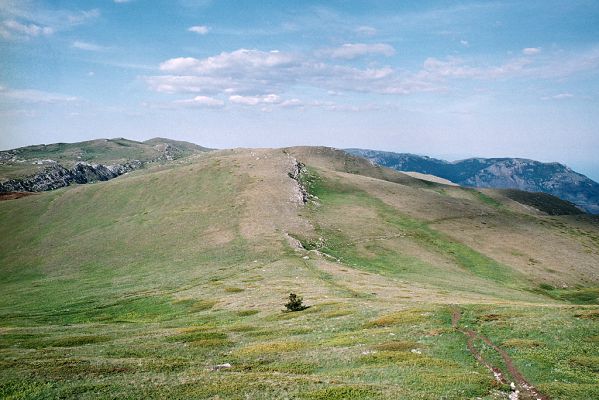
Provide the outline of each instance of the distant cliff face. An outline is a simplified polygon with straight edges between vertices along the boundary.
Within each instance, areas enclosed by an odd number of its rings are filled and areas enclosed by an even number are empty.
[[[59,164],[53,164],[40,172],[28,177],[13,179],[0,183],[0,193],[13,192],[38,192],[56,189],[70,185],[74,183],[82,184],[109,180],[125,173],[141,167],[143,165],[141,161],[136,160],[129,163],[113,165],[108,166],[99,164],[92,164],[81,162],[76,163],[73,168],[68,169]]]
[[[142,142],[138,142],[120,138],[118,139],[101,139],[76,143],[60,143],[45,145],[37,145],[0,152],[0,193],[17,192],[40,192],[68,186],[74,183],[82,184],[109,180],[128,172],[142,167],[148,163],[166,162],[190,155],[209,150],[195,144],[167,139],[157,138]]]
[[[435,175],[463,186],[482,188],[518,189],[526,191],[547,193],[571,202],[587,212],[599,215],[599,184],[588,178],[559,163],[544,163],[532,160],[513,158],[492,158],[488,159],[476,158],[453,162],[409,154],[357,149],[347,149],[349,153],[367,158],[377,164],[402,171],[412,171]]]

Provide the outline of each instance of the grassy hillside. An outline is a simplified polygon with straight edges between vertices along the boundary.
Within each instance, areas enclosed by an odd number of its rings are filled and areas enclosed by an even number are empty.
[[[36,145],[0,152],[0,181],[32,175],[42,170],[49,165],[48,161],[52,160],[68,168],[72,167],[78,161],[107,165],[120,164],[133,160],[147,161],[154,161],[185,157],[203,151],[210,150],[191,143],[161,138],[156,138],[143,142],[139,142],[121,138],[114,139],[102,139],[73,143],[61,143]]]
[[[598,361],[599,225],[591,216],[550,216],[522,205],[498,192],[488,193],[422,181],[325,147],[215,151],[144,169],[98,184],[75,186],[0,203],[0,398],[175,398],[420,399],[507,398],[510,381],[520,382],[509,362],[546,398],[581,399],[599,397]],[[299,293],[310,308],[300,312],[282,312],[289,292]],[[306,165],[298,180],[311,195],[307,205],[302,202],[299,184],[291,176],[298,160]],[[503,372],[503,382],[474,358],[473,351]],[[508,363],[485,339],[510,356]]]

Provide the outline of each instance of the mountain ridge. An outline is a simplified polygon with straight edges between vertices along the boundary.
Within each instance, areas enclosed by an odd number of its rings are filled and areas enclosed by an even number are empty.
[[[68,186],[74,183],[82,184],[109,180],[131,171],[141,168],[150,163],[163,163],[210,150],[212,150],[192,143],[156,137],[143,142],[121,138],[107,139],[97,139],[83,142],[43,144],[23,147],[0,152],[0,193],[15,192],[40,192]]]
[[[585,176],[560,163],[555,162],[545,163],[530,159],[502,157],[492,158],[472,158],[450,162],[426,156],[422,156],[413,154],[352,148],[345,150],[352,154],[362,156],[380,165],[392,168],[401,171],[410,171],[434,175],[466,187],[505,189],[517,189],[529,192],[538,192],[550,194],[572,203],[587,212],[594,214],[599,214],[599,184]]]

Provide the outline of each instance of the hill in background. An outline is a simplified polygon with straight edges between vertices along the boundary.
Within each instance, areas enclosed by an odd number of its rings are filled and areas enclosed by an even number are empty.
[[[112,179],[123,174],[150,164],[168,162],[200,152],[211,150],[191,143],[161,138],[155,138],[144,142],[140,142],[119,138],[117,139],[100,139],[76,143],[63,143],[36,145],[0,152],[0,193],[21,192],[37,192],[55,189],[77,183],[81,184]]]
[[[529,192],[540,192],[550,194],[572,203],[589,213],[599,214],[599,184],[559,163],[544,163],[532,160],[516,158],[475,158],[452,162],[411,154],[359,149],[346,149],[349,153],[367,158],[377,164],[401,171],[410,171],[433,175],[446,179],[463,186],[482,188],[517,189]]]
[[[37,173],[53,164],[59,164],[68,168],[72,167],[78,162],[82,162],[107,165],[122,164],[135,160],[146,162],[174,159],[187,156],[197,152],[210,150],[191,143],[161,138],[156,138],[141,142],[120,138],[115,139],[98,139],[89,141],[73,143],[61,143],[34,145],[0,152],[0,180],[4,179],[20,177]]]
[[[507,192],[464,188],[423,181],[324,146],[279,149],[240,149],[197,152],[177,160],[154,163],[102,183],[66,187],[0,203],[0,395],[10,398],[100,397],[111,398],[190,398],[409,399],[466,398],[507,399],[512,381],[523,398],[599,398],[597,373],[599,229],[597,217],[589,215],[550,215]],[[290,292],[299,294],[310,308],[299,312],[283,312]],[[561,201],[549,196],[536,202],[557,204]]]

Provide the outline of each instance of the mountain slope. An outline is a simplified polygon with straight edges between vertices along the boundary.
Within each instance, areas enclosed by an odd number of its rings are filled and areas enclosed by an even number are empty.
[[[77,143],[61,143],[31,146],[0,152],[0,193],[13,192],[36,192],[55,189],[75,183],[85,183],[108,180],[141,167],[148,163],[161,163],[209,150],[195,144],[156,137],[143,143],[120,138],[118,139],[101,139]]]
[[[432,158],[410,154],[358,149],[347,149],[349,153],[365,157],[378,164],[401,171],[411,171],[434,175],[464,186],[486,188],[518,189],[530,192],[539,192],[551,194],[576,205],[587,212],[599,214],[599,184],[559,163],[542,163],[537,161],[515,158],[492,158],[488,159],[476,158],[453,162],[449,162]]]
[[[0,203],[0,392],[3,397],[39,398],[72,397],[136,398],[233,398],[366,399],[507,398],[512,378],[525,397],[525,389],[498,355],[486,349],[483,356],[506,377],[501,382],[469,352],[486,346],[481,338],[469,338],[461,329],[466,326],[506,351],[514,365],[539,392],[552,398],[580,399],[598,397],[599,382],[594,370],[599,332],[596,322],[599,254],[599,225],[593,215],[548,216],[510,199],[503,194],[425,182],[330,148],[303,147],[280,149],[236,149],[200,153],[162,165],[155,164],[105,182],[68,187]],[[299,293],[310,308],[300,312],[282,312],[289,292]]]

